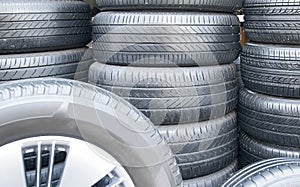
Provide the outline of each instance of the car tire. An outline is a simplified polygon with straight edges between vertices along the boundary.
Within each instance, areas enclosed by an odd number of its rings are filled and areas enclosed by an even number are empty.
[[[263,0],[246,0],[244,3],[244,7],[243,11],[245,15],[245,21],[244,25],[246,30],[246,36],[252,41],[262,43],[285,44],[300,44],[300,35],[298,31],[300,22],[299,19],[300,16],[299,11],[299,2],[293,0],[289,0],[279,3],[275,0],[269,0],[267,1]]]
[[[118,0],[114,1],[106,0],[96,0],[98,6],[103,10],[151,10],[164,9],[171,10],[169,9],[178,10],[192,10],[211,11],[228,12],[232,12],[238,10],[242,7],[242,0],[207,0],[203,1],[197,0],[193,1],[187,0],[180,1],[168,0],[158,0],[160,1],[154,0]]]
[[[85,141],[101,148],[113,156],[124,167],[131,177],[136,186],[181,186],[181,176],[175,160],[168,146],[149,120],[136,109],[126,102],[114,95],[104,90],[85,83],[60,79],[35,79],[9,83],[0,85],[0,111],[2,115],[0,119],[0,133],[1,137],[0,144],[2,146],[12,142],[32,137],[51,136],[58,136],[74,138]],[[83,174],[79,171],[75,171],[78,177]]]
[[[204,67],[159,68],[145,67],[136,67],[116,66],[104,64],[96,62],[90,67],[89,78],[89,82],[103,88],[116,94],[127,100],[145,114],[156,125],[172,125],[199,122],[224,116],[234,110],[237,100],[237,91],[235,75],[236,72],[234,64],[211,67],[210,66]]]
[[[215,65],[231,63],[238,57],[240,50],[239,36],[240,30],[239,21],[235,15],[216,13],[184,12],[153,12],[103,12],[97,15],[93,22],[93,46],[95,57],[99,62],[103,63],[116,65],[147,66],[196,66]]]
[[[88,73],[90,65],[94,62],[93,55],[91,50],[87,48],[78,48],[76,49],[64,50],[47,52],[31,53],[22,54],[4,55],[0,55],[0,83],[17,80],[34,78],[53,77],[73,79],[82,81],[87,82],[88,77]]]
[[[90,13],[90,8],[88,4],[78,0],[69,1],[65,0],[59,1],[44,0],[43,2],[36,0],[28,0],[24,1],[16,0],[2,2],[0,9],[1,14],[0,19],[0,54],[37,52],[53,50],[67,49],[83,47],[91,41],[91,26],[90,22],[91,18]]]
[[[183,185],[185,187],[212,187],[221,186],[233,173],[237,171],[238,166],[238,162],[236,161],[235,161],[230,164],[230,165],[223,169],[215,173],[205,176],[193,179],[188,180],[184,180]]]
[[[300,115],[299,111],[300,101],[296,99],[289,99],[265,95],[256,93],[246,89],[241,89],[240,94],[238,108],[238,121],[243,131],[244,131],[251,136],[259,140],[283,146],[299,147],[300,143],[300,136],[299,125]]]
[[[241,132],[240,139],[240,166],[243,167],[254,163],[265,159],[275,158],[286,157],[296,158],[300,158],[300,150],[299,148],[295,148],[280,146],[274,144],[268,143],[263,142],[252,138],[243,132]]]
[[[222,185],[222,187],[242,186],[246,187],[255,186],[292,186],[296,184],[299,184],[300,180],[300,159],[276,158],[262,161],[254,164],[243,169],[238,172]]]
[[[284,45],[259,44],[249,43],[244,46],[243,51],[241,56],[242,60],[242,71],[243,79],[247,88],[251,89],[253,91],[275,96],[294,98],[300,98],[300,76],[299,72],[300,68],[300,62],[299,64],[298,54],[300,54],[300,49],[293,46]]]
[[[158,129],[160,133],[165,139],[174,154],[184,180],[191,179],[211,174],[224,168],[234,161],[237,155],[238,141],[236,114],[237,113],[233,112],[223,117],[208,121],[191,124],[183,124],[171,126],[159,126]]]

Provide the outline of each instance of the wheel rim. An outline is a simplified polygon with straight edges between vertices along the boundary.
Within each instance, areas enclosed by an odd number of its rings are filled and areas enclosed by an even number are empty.
[[[16,186],[23,187],[27,186],[42,187],[42,186],[49,187],[67,187],[71,186],[92,187],[135,187],[129,175],[119,162],[115,160],[112,156],[102,149],[84,141],[72,138],[53,136],[46,136],[44,137],[37,137],[19,140],[0,147],[0,186]]]

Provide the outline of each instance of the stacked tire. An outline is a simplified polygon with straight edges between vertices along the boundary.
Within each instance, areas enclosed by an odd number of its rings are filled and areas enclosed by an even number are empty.
[[[291,0],[280,3],[274,0],[246,0],[244,12],[246,20],[245,24],[246,32],[252,43],[246,44],[241,55],[242,77],[246,88],[240,92],[239,107],[239,124],[244,132],[241,133],[240,146],[241,165],[244,166],[263,159],[277,157],[288,157],[299,158],[300,156],[300,94],[300,46],[300,33],[299,20],[300,2]]]
[[[11,0],[2,2],[0,9],[1,14],[0,17],[0,83],[15,80],[45,77],[59,77],[87,81],[89,67],[93,61],[93,56],[86,46],[91,41],[90,8],[88,4],[78,0],[65,0],[57,1],[47,0],[43,1],[33,0]]]
[[[238,146],[237,123],[235,108],[237,101],[236,68],[233,62],[238,56],[240,51],[239,36],[240,29],[237,17],[230,13],[241,7],[242,1],[238,0],[224,1],[179,1],[167,0],[163,1],[151,0],[143,1],[129,0],[123,1],[97,0],[98,5],[103,11],[94,18],[93,25],[93,51],[97,62],[90,67],[89,82],[123,97],[145,114],[157,127],[172,149],[182,174],[185,186],[220,186],[237,167],[236,159]],[[205,12],[203,11],[223,11],[228,13]]]

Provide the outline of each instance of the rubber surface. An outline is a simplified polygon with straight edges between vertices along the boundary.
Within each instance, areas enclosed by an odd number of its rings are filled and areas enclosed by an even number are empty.
[[[126,170],[132,178],[135,185],[148,187],[159,186],[173,187],[174,186],[181,186],[181,176],[171,151],[150,121],[136,109],[123,100],[112,94],[104,90],[88,84],[60,79],[33,80],[21,81],[0,85],[0,112],[2,116],[0,119],[0,137],[1,135],[0,145],[2,145],[25,138],[41,136],[61,136],[81,139],[100,147],[110,154],[124,166]],[[80,180],[80,178],[74,178],[74,180]]]
[[[91,41],[91,26],[90,22],[91,18],[90,13],[90,8],[88,4],[78,0],[63,0],[59,1],[45,0],[41,1],[37,0],[28,0],[24,1],[18,0],[11,0],[2,3],[0,9],[1,14],[0,17],[0,54],[31,52],[66,49],[83,47]]]
[[[246,34],[249,39],[256,42],[266,43],[285,44],[300,44],[300,36],[299,32],[300,18],[300,8],[298,0],[287,0],[283,1],[273,0],[245,0],[244,5],[245,22],[244,25],[246,30]]]
[[[171,126],[160,126],[158,127],[160,134],[164,137],[174,154],[184,180],[194,178],[211,174],[224,168],[234,161],[237,155],[238,141],[236,112],[233,112],[223,117],[213,120],[190,124],[183,124]]]
[[[235,161],[230,164],[230,165],[223,169],[215,173],[205,176],[193,179],[183,181],[183,186],[186,187],[214,187],[221,186],[233,173],[237,171],[238,162],[236,161]]]
[[[56,77],[73,79],[80,80],[87,80],[88,76],[88,72],[90,65],[94,62],[93,57],[92,50],[85,48],[76,48],[78,49],[65,50],[48,52],[30,53],[24,54],[4,55],[0,55],[0,82],[4,82],[23,79],[37,78],[48,77]]]
[[[249,43],[244,46],[242,54],[242,71],[243,79],[245,83],[246,87],[254,91],[271,95],[284,97],[299,98],[300,96],[300,72],[299,74],[300,66],[300,48],[297,48],[297,46],[260,44]]]
[[[276,187],[283,186],[294,186],[300,183],[300,159],[278,158],[274,158],[276,159],[271,159],[262,161],[254,164],[243,169],[238,172],[227,181],[222,187],[227,187],[240,186],[249,187],[256,186],[265,187],[272,186]]]
[[[219,13],[181,12],[159,12],[155,11],[151,12],[143,11],[145,12],[103,12],[97,15],[93,22],[93,47],[96,59],[102,63],[118,65],[145,66],[179,66],[214,65],[232,63],[238,56],[240,51],[239,34],[240,31],[239,22],[235,15]]]
[[[279,145],[286,146],[299,147],[300,143],[300,133],[299,129],[300,121],[300,101],[295,99],[296,100],[269,96],[255,93],[246,89],[242,89],[240,93],[238,109],[238,117],[239,124],[244,131],[248,134],[255,138],[266,142],[273,143]]]
[[[274,158],[279,157],[283,157],[300,158],[300,151],[299,147],[297,148],[285,147],[263,142],[258,140],[256,140],[250,137],[243,132],[241,132],[240,139],[240,165],[241,167],[266,159]]]
[[[155,9],[155,10],[159,9],[176,10],[194,10],[209,11],[232,12],[241,8],[242,6],[242,0],[192,0],[194,1],[188,0],[151,0],[113,0],[115,1],[107,0],[96,0],[96,1],[101,10],[121,10],[119,9],[126,10],[146,10],[151,9],[149,10]]]
[[[107,65],[96,62],[90,67],[89,78],[89,82],[108,90],[124,98],[141,110],[155,125],[172,125],[186,123],[192,123],[220,117],[234,110],[237,100],[237,91],[235,75],[235,68],[234,64],[209,67],[163,68],[137,67],[127,67]]]

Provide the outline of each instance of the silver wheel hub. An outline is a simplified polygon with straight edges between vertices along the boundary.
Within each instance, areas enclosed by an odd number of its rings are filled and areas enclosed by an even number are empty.
[[[23,187],[81,187],[135,187],[129,175],[119,162],[117,161],[109,154],[102,149],[84,141],[72,138],[53,136],[48,136],[44,137],[38,137],[25,139],[10,143],[0,147],[0,186]]]

